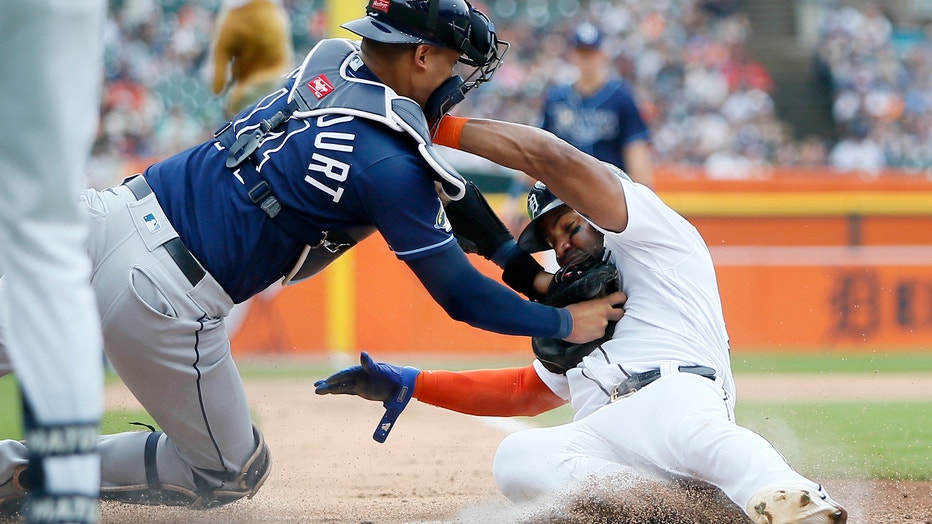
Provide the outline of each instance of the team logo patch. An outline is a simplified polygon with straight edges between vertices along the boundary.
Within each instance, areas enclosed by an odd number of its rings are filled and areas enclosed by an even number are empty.
[[[334,86],[324,74],[321,74],[309,81],[307,85],[317,99],[319,100],[330,94],[334,90]]]
[[[448,232],[452,232],[452,227],[449,221],[446,216],[444,208],[441,206],[436,218],[434,226],[435,229],[442,230]]]
[[[145,224],[147,228],[150,233],[154,233],[160,231],[162,228],[162,226],[157,218],[152,213],[148,213],[142,217]]]
[[[528,198],[527,205],[531,215],[536,215],[539,209],[539,203],[535,195],[531,194]]]
[[[390,0],[373,0],[369,3],[371,8],[379,11],[387,13],[389,9]]]

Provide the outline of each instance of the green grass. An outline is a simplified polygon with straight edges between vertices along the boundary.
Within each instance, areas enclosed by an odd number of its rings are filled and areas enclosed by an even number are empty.
[[[313,380],[326,377],[342,368],[359,364],[359,352],[341,354],[331,358],[296,359],[282,358],[241,358],[236,361],[243,379],[258,378],[305,378]],[[522,367],[530,364],[533,357],[500,357],[484,354],[474,357],[465,357],[461,353],[449,358],[436,355],[369,354],[376,360],[398,365],[409,365],[425,369],[459,370],[489,368],[498,368],[518,366]]]
[[[811,475],[815,478],[875,478],[913,480],[932,480],[932,401],[858,403],[844,402],[820,403],[739,402],[736,411],[737,422],[767,437],[801,473]]]
[[[0,438],[10,438],[18,440],[22,438],[21,422],[22,412],[19,392],[15,381],[12,375],[8,375],[0,379]]]
[[[751,351],[732,353],[732,368],[735,373],[892,373],[916,372],[932,373],[932,353],[904,352],[883,352],[856,354],[839,354],[828,352],[813,352],[759,353]],[[302,378],[306,377],[321,378],[330,374],[338,368],[358,364],[358,353],[354,352],[329,361],[322,359],[295,360],[291,359],[247,358],[237,360],[243,378]],[[484,354],[474,358],[467,358],[459,354],[449,358],[433,355],[384,355],[374,354],[373,358],[394,364],[415,366],[430,369],[442,369],[453,370],[523,366],[530,364],[530,355],[526,358],[510,356],[505,358]]]
[[[838,354],[827,352],[797,353],[791,352],[776,354],[760,354],[746,351],[732,354],[732,368],[735,374],[744,373],[892,373],[915,372],[927,373],[932,372],[932,353],[906,352],[890,352],[882,351],[859,354]]]
[[[0,438],[22,440],[22,412],[19,391],[13,375],[0,377]],[[152,418],[142,410],[112,410],[104,413],[101,423],[101,429],[103,433],[113,433],[146,428],[131,423],[137,422],[154,425]],[[119,380],[114,376],[108,376],[107,381]]]

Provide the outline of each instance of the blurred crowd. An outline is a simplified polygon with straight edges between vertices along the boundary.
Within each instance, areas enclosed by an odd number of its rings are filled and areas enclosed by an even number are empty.
[[[90,185],[98,187],[108,185],[131,173],[123,172],[127,158],[161,158],[180,151],[208,138],[224,122],[223,109],[225,100],[211,93],[212,65],[210,59],[210,44],[223,0],[110,0],[109,15],[105,30],[105,66],[99,130],[88,175]],[[283,0],[291,19],[292,37],[298,60],[327,34],[325,0]]]
[[[488,116],[530,124],[539,123],[543,91],[552,83],[571,81],[577,73],[566,58],[571,32],[580,21],[592,21],[603,31],[604,45],[620,75],[632,85],[650,132],[657,163],[704,166],[710,176],[739,177],[755,166],[779,164],[865,169],[900,167],[924,173],[932,164],[932,39],[920,28],[896,29],[888,16],[874,6],[851,7],[840,1],[828,1],[815,54],[832,86],[837,137],[794,138],[794,130],[776,114],[773,96],[774,83],[768,71],[748,53],[749,21],[736,0],[555,0],[487,0],[474,3],[493,18],[501,38],[512,43],[505,62],[493,81],[472,92],[454,112],[470,116]],[[223,100],[210,92],[210,41],[221,0],[112,0],[106,32],[106,63],[101,125],[93,156],[91,184],[112,183],[122,157],[164,157],[206,138],[222,123]],[[290,15],[296,60],[327,34],[326,0],[283,0]]]
[[[851,168],[861,165],[861,169],[876,170],[886,166],[902,168],[912,172],[927,172],[932,164],[932,41],[928,32],[932,26],[894,27],[890,18],[876,6],[868,4],[859,8],[841,5],[832,9],[822,25],[820,42],[817,51],[819,60],[831,81],[834,95],[833,116],[841,138],[833,150],[831,161],[836,167]]]

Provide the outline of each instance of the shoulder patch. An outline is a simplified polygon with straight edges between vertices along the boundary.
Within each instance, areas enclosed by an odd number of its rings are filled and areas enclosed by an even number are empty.
[[[441,205],[436,218],[434,226],[435,229],[442,230],[448,232],[452,232],[452,227],[445,213],[443,206]]]
[[[307,82],[307,86],[312,92],[316,99],[320,100],[330,94],[334,90],[334,86],[326,76],[325,74],[320,74]]]

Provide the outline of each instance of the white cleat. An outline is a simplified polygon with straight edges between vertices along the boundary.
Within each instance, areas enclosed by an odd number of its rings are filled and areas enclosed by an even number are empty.
[[[755,524],[847,524],[847,511],[831,499],[821,490],[797,489],[765,490],[751,498],[746,509],[747,513]]]

